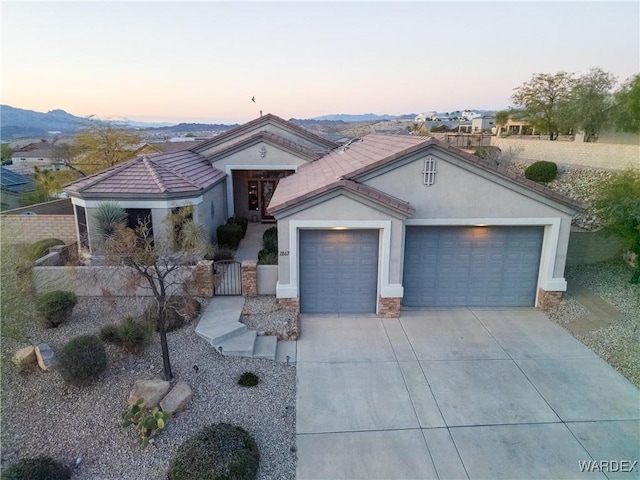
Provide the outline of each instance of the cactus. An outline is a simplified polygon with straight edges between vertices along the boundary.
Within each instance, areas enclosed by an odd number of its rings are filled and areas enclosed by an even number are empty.
[[[138,398],[134,404],[130,405],[128,409],[123,412],[121,416],[123,421],[121,427],[127,427],[133,425],[140,435],[143,446],[148,445],[150,439],[161,432],[165,427],[168,420],[172,417],[172,413],[163,412],[158,406],[150,410],[144,407],[144,398]]]

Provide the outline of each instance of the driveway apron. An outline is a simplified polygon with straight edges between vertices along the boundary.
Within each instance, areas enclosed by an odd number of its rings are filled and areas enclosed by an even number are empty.
[[[460,309],[405,311],[400,319],[381,319],[376,317],[302,316],[302,338],[298,341],[297,440],[298,456],[297,479],[480,479],[639,478],[640,444],[640,391],[571,335],[536,309]]]

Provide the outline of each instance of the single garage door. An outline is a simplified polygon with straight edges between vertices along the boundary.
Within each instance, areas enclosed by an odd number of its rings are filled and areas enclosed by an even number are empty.
[[[404,292],[403,305],[409,307],[471,306],[534,306],[544,227],[499,226],[491,227],[420,227],[406,227],[404,270]]]
[[[299,238],[300,261],[299,265],[300,289],[300,308],[302,313],[375,313],[377,296],[378,246],[378,230],[301,230]]]

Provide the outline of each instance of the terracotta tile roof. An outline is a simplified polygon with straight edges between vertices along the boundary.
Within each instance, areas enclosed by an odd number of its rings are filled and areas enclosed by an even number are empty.
[[[357,184],[358,177],[378,167],[433,145],[450,152],[455,155],[533,190],[552,199],[576,209],[583,208],[580,203],[572,199],[510,172],[457,148],[430,137],[404,136],[371,134],[358,141],[335,150],[315,162],[301,166],[296,173],[280,181],[269,205],[269,212],[272,214],[312,197],[341,186],[341,180],[351,180]],[[405,202],[385,193],[380,201],[389,202],[390,206]]]
[[[214,162],[219,158],[223,157],[235,151],[240,150],[246,147],[263,141],[270,144],[279,146],[286,150],[304,157],[311,161],[321,158],[321,154],[273,133],[265,131],[262,131],[229,146],[207,157],[208,160]]]
[[[76,181],[65,186],[65,192],[82,196],[96,194],[155,195],[168,195],[180,193],[196,192],[207,188],[225,177],[225,173],[213,167],[204,157],[189,151],[178,152],[140,157],[91,176]]]
[[[227,131],[207,141],[205,141],[190,149],[195,152],[201,151],[216,145],[220,145],[241,134],[251,130],[263,123],[274,122],[296,132],[302,136],[308,138],[316,143],[324,146],[328,149],[336,148],[336,144],[292,123],[285,120],[275,115],[269,113],[237,127]]]

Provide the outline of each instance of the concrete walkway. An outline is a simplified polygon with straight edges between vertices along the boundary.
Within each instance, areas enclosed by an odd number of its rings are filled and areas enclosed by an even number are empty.
[[[262,236],[265,230],[275,225],[274,224],[250,223],[248,225],[247,232],[244,239],[243,238],[236,252],[234,259],[237,261],[241,262],[245,260],[257,260],[257,254],[262,248]]]
[[[580,318],[574,320],[565,327],[575,335],[584,335],[621,321],[624,317],[621,313],[605,300],[590,290],[574,282],[568,282],[567,294],[569,294],[590,311],[590,313]]]
[[[496,310],[469,309],[404,312],[400,319],[381,319],[373,317],[302,317],[302,338],[298,341],[297,440],[298,456],[297,479],[475,479],[638,478],[638,464],[628,473],[581,472],[579,461],[640,461],[640,391],[561,327],[550,321],[542,312],[532,309]]]

